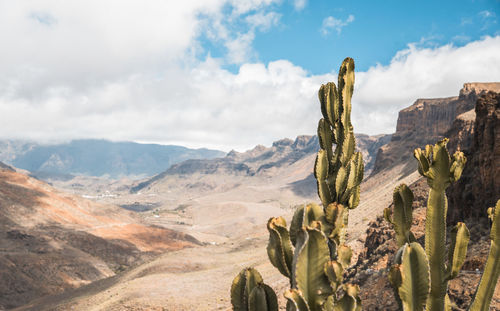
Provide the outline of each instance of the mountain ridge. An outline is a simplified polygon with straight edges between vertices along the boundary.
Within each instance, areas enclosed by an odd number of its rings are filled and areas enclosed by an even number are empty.
[[[136,193],[170,175],[189,175],[198,174],[205,175],[216,174],[242,176],[266,176],[271,177],[279,170],[284,167],[289,166],[301,160],[309,157],[311,163],[313,163],[315,155],[319,149],[319,143],[317,135],[298,135],[295,140],[287,138],[281,139],[274,142],[271,147],[266,147],[262,145],[258,145],[251,149],[244,152],[238,152],[232,149],[224,158],[206,159],[192,159],[173,165],[165,171],[159,174],[138,183],[131,188],[131,193]],[[373,165],[376,150],[389,141],[391,135],[387,134],[382,134],[374,136],[370,136],[365,134],[356,134],[356,139],[358,143],[358,149],[362,152],[368,171]],[[311,175],[312,173],[312,164],[311,165]]]
[[[113,178],[125,176],[148,176],[156,174],[168,168],[173,164],[192,158],[213,158],[223,156],[225,152],[203,148],[195,149],[174,145],[144,144],[132,142],[114,142],[102,139],[79,139],[67,143],[48,145],[19,140],[0,140],[0,160],[7,164],[30,171],[34,176],[42,179],[55,178],[68,179],[75,175],[100,176],[108,175]]]

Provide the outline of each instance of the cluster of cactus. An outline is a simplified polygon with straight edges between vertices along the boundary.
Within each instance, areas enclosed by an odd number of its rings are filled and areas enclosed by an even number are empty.
[[[352,249],[345,244],[349,210],[359,205],[360,189],[364,167],[361,154],[355,151],[355,140],[350,118],[354,78],[354,60],[346,58],[340,68],[338,78],[338,91],[334,83],[323,84],[318,92],[323,116],[318,125],[319,148],[314,167],[314,173],[322,206],[312,203],[298,208],[295,212],[289,229],[283,216],[269,219],[267,226],[270,236],[267,251],[270,261],[290,282],[290,288],[283,294],[287,300],[286,311],[361,311],[358,285],[343,283],[344,272],[351,263]],[[398,303],[403,310],[451,310],[447,289],[448,281],[457,276],[464,262],[470,233],[464,223],[459,223],[451,232],[451,242],[447,266],[445,262],[447,201],[444,189],[459,178],[466,161],[462,153],[456,153],[452,162],[446,147],[446,139],[433,146],[428,146],[423,150],[417,149],[414,154],[419,163],[418,171],[427,178],[430,189],[427,207],[425,250],[416,240],[411,230],[413,194],[405,184],[397,187],[394,193],[394,210],[386,209],[384,213],[386,219],[393,224],[399,249],[389,273],[389,279],[394,288]],[[234,280],[231,289],[231,302],[235,311],[278,311],[276,294],[264,283],[259,273],[254,268],[245,268]],[[500,272],[500,200],[495,209],[490,211],[493,226],[491,232],[492,244],[484,273],[470,310],[487,310]]]
[[[399,248],[389,272],[389,280],[393,287],[398,303],[403,310],[425,310],[429,311],[446,310],[451,310],[451,303],[447,294],[448,281],[457,277],[461,268],[465,261],[470,235],[469,231],[464,223],[460,222],[451,230],[451,244],[446,257],[446,224],[447,202],[445,191],[449,184],[459,179],[466,161],[462,152],[455,152],[452,160],[446,148],[447,139],[443,139],[433,146],[427,145],[425,150],[416,149],[414,154],[418,162],[418,172],[425,177],[430,188],[426,212],[425,235],[425,250],[416,240],[414,235],[411,231],[413,193],[404,183],[396,188],[393,195],[393,211],[389,208],[384,209],[384,218],[393,225],[397,244]],[[490,217],[493,222],[491,233],[492,244],[484,273],[472,304],[470,310],[488,310],[489,306],[500,272],[500,219],[498,215],[500,211],[500,200],[495,209],[490,209]]]
[[[271,218],[267,225],[270,235],[267,251],[271,262],[290,282],[290,289],[284,293],[287,303],[287,310],[310,311],[330,311],[337,310],[354,311],[361,310],[358,285],[343,284],[343,276],[345,269],[351,264],[352,250],[345,244],[346,236],[345,230],[348,220],[348,212],[359,204],[360,188],[364,167],[361,152],[355,152],[355,141],[352,124],[350,120],[351,104],[354,82],[354,61],[350,58],[346,58],[340,68],[338,78],[338,90],[334,83],[323,84],[318,92],[323,116],[318,125],[318,135],[321,148],[317,155],[314,168],[314,174],[317,180],[318,194],[323,206],[312,203],[298,208],[295,212],[289,230],[283,217]],[[243,301],[251,301],[253,295],[247,290],[243,296],[239,279],[248,269],[242,271],[238,277],[234,280],[231,295],[234,310],[253,310],[250,304]],[[273,299],[266,299],[269,303],[264,310],[278,310]]]

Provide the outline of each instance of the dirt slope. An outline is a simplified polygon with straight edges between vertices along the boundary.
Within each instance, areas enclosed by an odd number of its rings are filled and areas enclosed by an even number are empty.
[[[172,230],[143,225],[130,213],[116,206],[99,204],[82,198],[65,194],[44,183],[8,168],[1,166],[0,174],[0,309],[22,305],[37,297],[61,292],[66,289],[78,287],[100,279],[112,276],[129,266],[135,265],[150,257],[156,252],[175,250],[194,245],[197,241],[193,238]]]

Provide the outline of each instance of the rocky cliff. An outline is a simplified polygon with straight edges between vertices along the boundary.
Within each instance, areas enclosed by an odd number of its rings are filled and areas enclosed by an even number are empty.
[[[448,218],[450,222],[462,221],[468,217],[478,218],[485,217],[487,208],[494,205],[500,197],[500,92],[488,92],[479,97],[474,110],[459,116],[447,134],[450,138],[450,147],[453,151],[459,149],[464,152],[468,160],[460,180],[449,188],[448,192],[449,200]]]
[[[416,164],[411,160],[414,148],[422,147],[428,144],[432,144],[445,136],[450,129],[455,119],[460,115],[473,109],[479,96],[490,90],[500,90],[500,83],[465,83],[458,96],[454,97],[431,99],[418,99],[413,105],[400,111],[398,118],[396,133],[393,134],[390,143],[379,149],[372,174],[377,173],[391,166],[402,163],[409,163],[409,171],[416,169]]]

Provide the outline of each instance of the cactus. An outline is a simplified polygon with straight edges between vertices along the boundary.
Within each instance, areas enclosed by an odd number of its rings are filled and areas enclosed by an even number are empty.
[[[411,242],[403,245],[398,252],[396,259],[396,264],[391,268],[389,280],[398,294],[403,310],[423,310],[429,293],[429,264],[424,250],[418,242]]]
[[[485,311],[489,310],[489,306],[497,283],[500,276],[500,200],[498,200],[495,208],[490,208],[488,211],[490,218],[492,221],[492,226],[490,234],[491,242],[488,258],[486,262],[485,269],[482,276],[473,301],[470,308],[471,311]]]
[[[323,117],[318,124],[318,134],[320,146],[314,166],[314,173],[322,206],[313,203],[299,207],[295,212],[288,230],[284,217],[270,218],[267,225],[270,236],[267,251],[270,262],[283,275],[289,279],[291,288],[283,293],[287,301],[286,311],[361,311],[358,285],[345,284],[342,276],[351,263],[352,250],[345,244],[349,210],[359,205],[360,189],[364,169],[362,155],[355,151],[355,140],[350,120],[351,102],[354,80],[354,61],[346,57],[339,71],[338,88],[331,82],[321,86],[319,96]],[[411,230],[413,194],[406,185],[401,185],[394,190],[394,210],[386,209],[383,216],[394,226],[399,249],[389,273],[389,279],[395,291],[399,305],[404,310],[451,310],[446,283],[457,276],[464,262],[469,240],[469,232],[464,223],[458,223],[451,232],[451,241],[447,263],[445,262],[446,220],[447,201],[445,191],[449,184],[459,179],[466,160],[461,152],[455,153],[452,160],[446,148],[447,138],[432,146],[415,150],[419,173],[426,178],[430,188],[427,207],[425,250],[416,240]],[[255,269],[246,268],[234,279],[231,291],[231,300],[234,310],[278,310],[276,296],[270,287],[264,284],[260,275]],[[471,310],[487,310],[500,272],[500,200],[495,210],[491,212],[493,223],[491,248],[486,267]]]
[[[423,310],[424,306],[421,300],[413,301],[418,297],[405,294],[402,288],[405,278],[420,278],[414,282],[429,283],[429,292],[424,294],[426,298],[425,309],[431,311],[441,311],[450,308],[447,296],[447,284],[449,280],[455,278],[464,262],[469,238],[469,232],[464,223],[459,223],[451,232],[452,243],[449,251],[448,266],[445,262],[446,252],[446,223],[447,201],[445,190],[451,183],[459,179],[466,161],[462,152],[456,152],[452,161],[446,147],[448,139],[443,139],[433,146],[427,145],[425,150],[416,149],[414,155],[418,162],[418,172],[425,177],[430,188],[427,205],[427,210],[425,228],[425,256],[421,256],[414,236],[411,232],[413,195],[408,187],[403,184],[396,188],[394,192],[394,210],[391,214],[390,208],[384,211],[384,216],[393,226],[395,230],[397,243],[400,248],[396,256],[395,265],[391,270],[389,278],[404,310]],[[421,266],[419,270],[423,269],[427,260],[430,273],[430,281],[413,273],[412,269]],[[418,256],[414,256],[413,261],[399,262],[407,249],[412,246]],[[414,265],[411,269],[404,265]],[[423,293],[419,298],[424,297]]]
[[[418,170],[421,175],[425,177],[430,188],[428,197],[425,230],[425,249],[427,257],[429,261],[431,285],[430,291],[426,306],[426,309],[432,311],[445,309],[445,299],[447,288],[447,284],[450,274],[445,266],[446,226],[447,200],[445,190],[451,183],[459,179],[466,161],[465,156],[460,152],[454,153],[454,161],[452,162],[446,147],[448,139],[443,139],[433,146],[427,145],[424,151],[419,148],[415,150],[414,154],[418,162]]]
[[[448,254],[448,260],[445,264],[446,218],[447,202],[445,190],[450,183],[459,179],[466,160],[461,152],[456,152],[453,157],[453,163],[446,148],[447,139],[443,139],[434,146],[427,145],[425,150],[416,149],[414,154],[419,163],[418,168],[419,173],[426,178],[430,187],[427,205],[427,214],[425,228],[425,253],[411,231],[413,194],[409,188],[403,184],[395,188],[393,200],[394,210],[388,208],[384,210],[384,217],[394,228],[399,249],[389,273],[389,280],[395,291],[397,300],[403,310],[426,310],[430,311],[441,310],[451,310],[451,306],[447,292],[448,281],[458,276],[460,270],[465,260],[470,236],[469,231],[464,223],[460,222],[451,230],[451,242]],[[479,311],[487,311],[500,273],[500,249],[498,244],[500,240],[500,217],[495,217],[500,214],[500,199],[495,209],[490,209],[490,216],[493,222],[491,233],[491,247],[485,270],[470,310]]]
[[[258,271],[252,268],[245,268],[234,278],[231,288],[231,302],[235,311],[277,311],[278,309],[277,297],[273,290],[267,285],[263,283],[263,279]]]
[[[318,194],[323,206],[312,203],[298,208],[294,214],[289,230],[287,230],[286,221],[281,217],[269,219],[267,226],[270,236],[267,251],[270,262],[277,268],[279,272],[290,280],[291,289],[284,292],[288,311],[356,311],[361,310],[358,286],[343,283],[343,272],[351,263],[352,251],[345,243],[349,209],[355,208],[359,203],[360,188],[364,167],[361,153],[355,151],[355,140],[350,120],[351,102],[354,80],[354,61],[350,58],[346,58],[340,67],[338,79],[338,92],[334,83],[323,84],[318,92],[323,116],[318,125],[318,134],[321,148],[317,155],[314,168],[314,173],[317,180]],[[258,288],[262,281],[256,270],[246,269],[234,281],[231,293],[234,310],[249,310],[253,296],[258,294],[260,303],[264,302],[263,298],[266,291]]]

